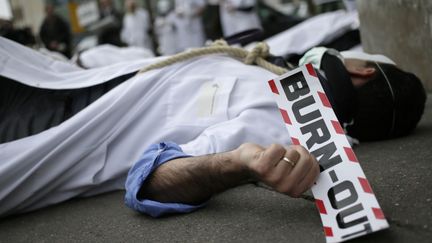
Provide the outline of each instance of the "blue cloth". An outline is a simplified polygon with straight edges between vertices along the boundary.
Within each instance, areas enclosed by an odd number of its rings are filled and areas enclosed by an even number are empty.
[[[126,190],[125,200],[125,204],[132,209],[142,213],[147,214],[153,217],[158,217],[165,214],[176,213],[188,213],[204,206],[204,204],[196,205],[191,205],[179,203],[163,203],[146,199],[138,200],[137,195],[141,187],[147,178],[157,167],[170,160],[178,158],[191,157],[190,155],[185,154],[177,144],[172,142],[167,142],[165,143],[153,144],[144,152],[141,158],[129,171],[125,186]]]

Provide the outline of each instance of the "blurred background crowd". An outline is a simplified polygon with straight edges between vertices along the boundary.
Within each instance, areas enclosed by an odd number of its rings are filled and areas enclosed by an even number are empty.
[[[0,0],[0,35],[28,46],[49,52],[54,52],[68,59],[75,54],[102,44],[109,44],[121,47],[140,47],[148,50],[149,55],[168,55],[177,53],[193,47],[199,47],[210,41],[235,35],[243,31],[253,29],[260,30],[257,38],[261,40],[269,37],[288,29],[317,14],[341,9],[345,9],[350,11],[355,9],[355,1],[349,0],[34,0],[30,1],[22,0]]]

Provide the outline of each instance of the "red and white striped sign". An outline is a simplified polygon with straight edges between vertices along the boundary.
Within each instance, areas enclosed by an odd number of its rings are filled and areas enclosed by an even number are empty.
[[[357,158],[346,137],[343,129],[339,123],[329,101],[311,64],[307,64],[291,71],[273,80],[268,81],[269,86],[276,99],[283,120],[291,136],[292,144],[300,144],[307,148],[319,161],[321,172],[316,184],[311,188],[321,217],[327,242],[340,242],[383,229],[388,228],[388,224]]]

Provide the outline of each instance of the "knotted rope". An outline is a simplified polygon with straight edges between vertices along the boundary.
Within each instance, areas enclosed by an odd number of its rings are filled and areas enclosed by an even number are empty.
[[[152,70],[164,67],[179,62],[183,61],[188,60],[195,57],[213,54],[222,53],[227,54],[230,56],[241,59],[246,64],[250,65],[255,64],[268,70],[278,75],[281,75],[287,72],[288,70],[273,64],[264,59],[269,56],[269,48],[267,44],[263,42],[258,43],[250,52],[244,49],[236,47],[229,46],[224,40],[217,40],[209,46],[205,47],[192,49],[172,56],[160,62],[155,63],[145,67],[141,69],[138,73],[139,74]]]

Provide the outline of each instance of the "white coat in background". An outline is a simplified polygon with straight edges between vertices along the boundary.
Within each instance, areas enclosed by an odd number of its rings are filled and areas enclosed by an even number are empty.
[[[175,13],[171,12],[164,16],[160,16],[156,17],[155,24],[155,32],[157,36],[159,46],[158,50],[160,54],[165,55],[171,55],[176,53],[180,50],[177,45],[178,40],[177,35],[176,22],[175,24],[176,18]]]
[[[177,33],[175,23],[176,19],[176,15],[173,9],[172,2],[168,0],[158,0],[157,5],[157,11],[158,15],[155,20],[154,24],[155,34],[157,36],[159,47],[158,45],[158,50],[159,54],[164,55],[170,55],[174,54],[178,52],[177,42]]]
[[[250,29],[258,28],[262,28],[258,15],[255,9],[249,11],[245,11],[237,10],[239,8],[246,8],[255,6],[257,0],[221,0],[220,15],[222,28],[224,36],[228,36]]]
[[[199,47],[203,46],[205,42],[205,38],[204,29],[202,21],[202,11],[205,6],[205,0],[175,0],[175,10],[176,16],[175,20],[176,26],[178,47],[179,51],[182,51],[194,47]]]
[[[150,27],[150,22],[149,15],[146,9],[138,8],[132,13],[128,11],[124,16],[123,20],[123,24],[121,32],[121,40],[130,46],[134,46],[143,47],[152,50],[152,44],[149,34],[148,36],[148,31]]]
[[[257,66],[246,65],[239,61],[224,55],[210,55],[204,57],[196,58],[135,76],[116,87],[64,122],[43,132],[10,142],[0,144],[0,215],[24,212],[40,208],[79,196],[89,196],[114,190],[123,189],[128,170],[135,163],[150,144],[165,141],[173,141],[179,144],[187,154],[201,155],[233,150],[245,141],[267,146],[273,143],[289,144],[291,140],[283,122],[273,96],[267,85],[267,81],[277,76]],[[70,89],[91,86],[137,70],[147,65],[164,59],[164,57],[150,58],[129,62],[118,63],[110,66],[85,70],[71,64],[54,60],[35,51],[0,37],[0,75],[31,86],[50,89]]]

